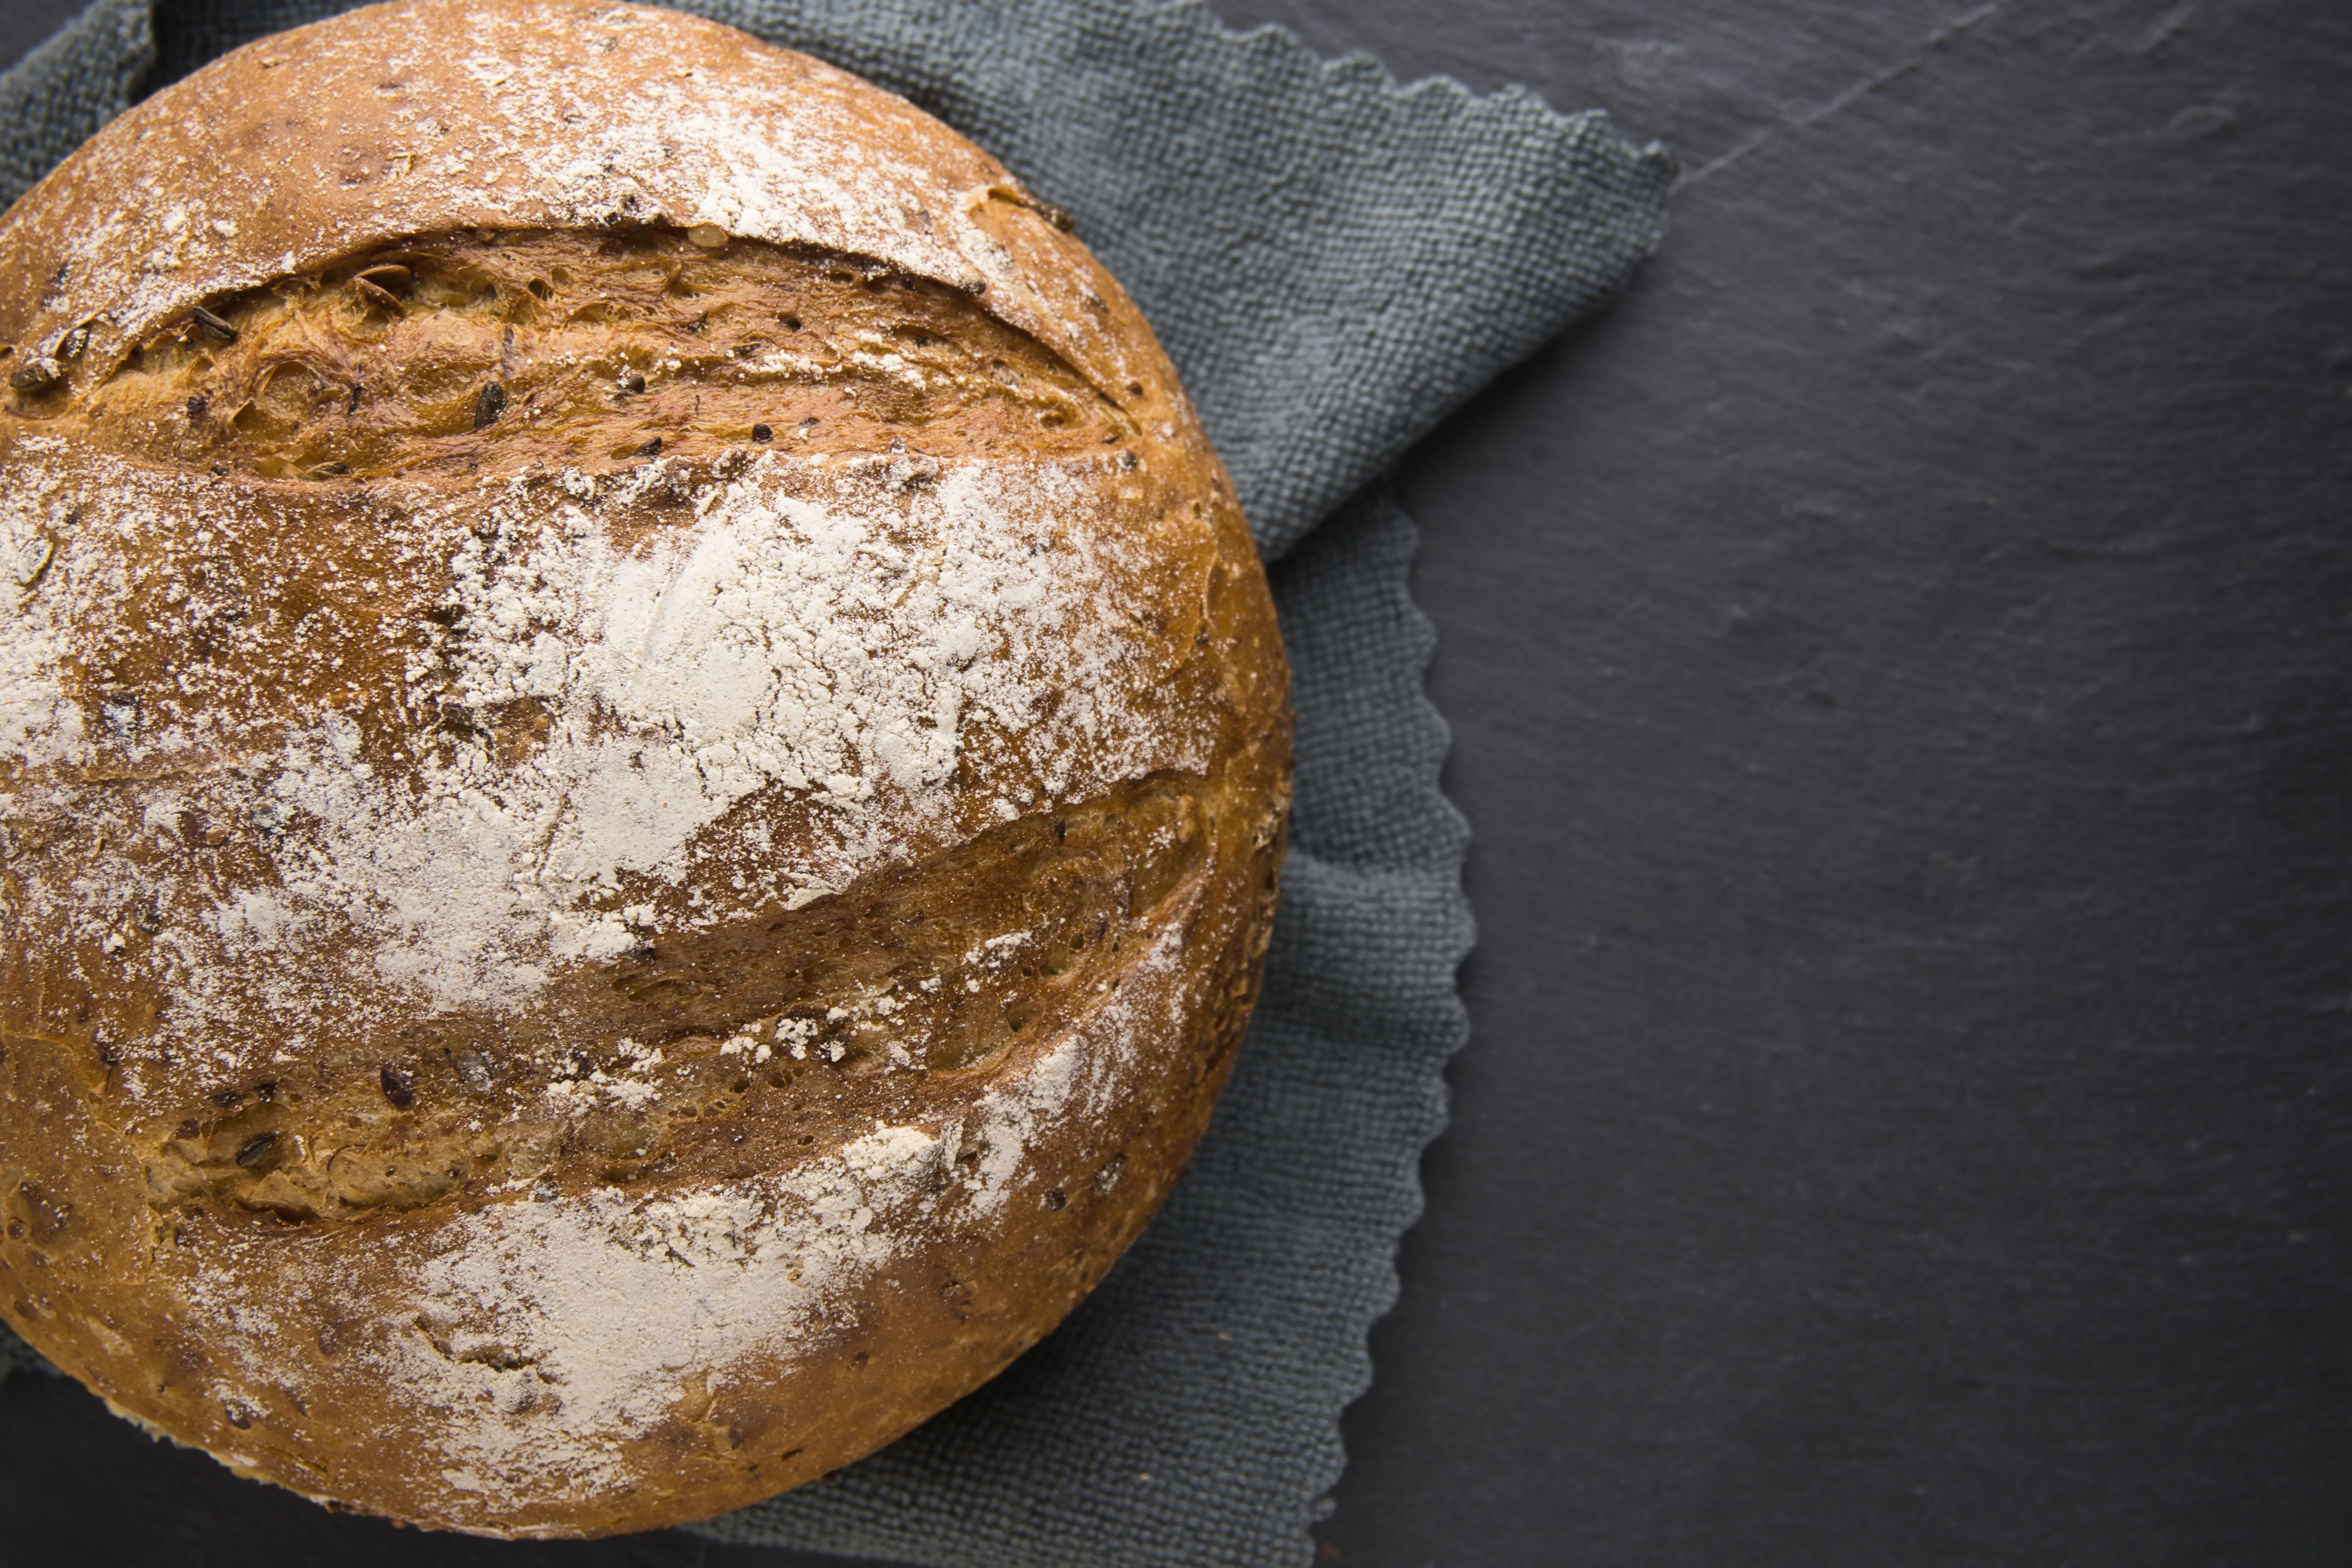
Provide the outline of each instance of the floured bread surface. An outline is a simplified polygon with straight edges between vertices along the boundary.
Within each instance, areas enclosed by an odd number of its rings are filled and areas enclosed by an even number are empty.
[[[1244,1030],[1271,922],[1289,773],[1285,676],[1265,584],[1226,481],[1159,349],[1116,284],[1004,170],[910,107],[835,70],[676,14],[551,3],[377,6],[244,48],[127,114],[0,220],[0,1313],[120,1409],[241,1469],[339,1505],[482,1534],[587,1535],[708,1517],[867,1454],[992,1374],[1058,1321],[1135,1237],[1191,1152]]]

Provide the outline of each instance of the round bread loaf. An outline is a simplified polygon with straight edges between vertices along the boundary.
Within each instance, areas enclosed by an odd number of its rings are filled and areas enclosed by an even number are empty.
[[[319,1500],[428,1525],[506,1536],[591,1535],[708,1517],[868,1454],[987,1379],[1057,1323],[1134,1238],[1188,1158],[1244,1030],[1270,930],[1290,775],[1286,673],[1265,582],[1227,480],[1150,330],[1061,218],[986,155],[902,100],[815,61],[677,14],[568,0],[430,0],[358,11],[240,49],[120,118],[0,219],[0,1310],[28,1341],[133,1419]]]

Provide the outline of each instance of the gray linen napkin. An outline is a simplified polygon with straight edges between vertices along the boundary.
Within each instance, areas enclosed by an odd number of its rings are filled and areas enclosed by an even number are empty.
[[[1436,787],[1447,736],[1421,689],[1433,636],[1405,591],[1414,529],[1390,500],[1382,475],[1409,444],[1511,362],[1605,301],[1660,237],[1671,156],[1626,145],[1597,113],[1564,119],[1518,89],[1478,99],[1444,79],[1400,89],[1369,58],[1320,62],[1284,31],[1227,32],[1198,4],[1150,6],[1117,0],[695,0],[680,6],[860,72],[956,125],[1076,216],[1078,232],[1133,293],[1171,353],[1234,478],[1274,574],[1298,708],[1298,784],[1283,910],[1252,1037],[1192,1168],[1139,1244],[1061,1330],[991,1384],[894,1446],[827,1480],[700,1527],[711,1536],[958,1568],[1304,1563],[1311,1519],[1342,1467],[1338,1415],[1370,1382],[1366,1331],[1395,1298],[1394,1244],[1420,1210],[1417,1160],[1444,1117],[1442,1067],[1466,1030],[1453,975],[1472,938],[1460,878],[1465,828]],[[10,199],[136,98],[247,39],[348,7],[335,0],[102,0],[0,82],[0,198]],[[0,1337],[0,1364],[31,1352]]]

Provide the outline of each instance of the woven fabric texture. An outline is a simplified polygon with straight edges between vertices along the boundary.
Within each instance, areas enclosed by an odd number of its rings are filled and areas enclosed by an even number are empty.
[[[1443,1064],[1466,1032],[1454,976],[1472,938],[1460,878],[1465,828],[1437,790],[1446,731],[1421,689],[1433,637],[1405,592],[1414,535],[1381,478],[1408,445],[1506,366],[1607,300],[1659,238],[1673,159],[1622,142],[1601,115],[1560,116],[1519,90],[1479,98],[1444,79],[1400,89],[1370,59],[1320,60],[1279,29],[1234,35],[1196,3],[1152,7],[1115,0],[699,0],[681,6],[866,75],[953,124],[1075,216],[1079,233],[1135,296],[1177,362],[1270,560],[1295,679],[1299,773],[1283,908],[1253,1035],[1192,1166],[1139,1244],[1061,1330],[988,1386],[885,1451],[823,1482],[700,1527],[713,1536],[954,1568],[1305,1563],[1315,1511],[1342,1467],[1338,1415],[1370,1382],[1366,1331],[1395,1297],[1394,1244],[1419,1212],[1418,1156],[1444,1122]],[[0,196],[10,199],[126,104],[249,38],[347,8],[330,0],[103,0],[0,81]],[[0,1358],[31,1355],[0,1331]]]

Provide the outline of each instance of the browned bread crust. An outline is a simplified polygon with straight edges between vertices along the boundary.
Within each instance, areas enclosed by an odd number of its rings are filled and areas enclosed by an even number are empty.
[[[1270,930],[1290,774],[1286,674],[1265,580],[1224,474],[1140,315],[1071,234],[992,159],[899,100],[819,63],[678,14],[563,0],[428,0],[362,10],[240,49],[120,119],[0,219],[0,1315],[128,1415],[318,1500],[435,1526],[515,1537],[598,1534],[708,1517],[866,1455],[984,1381],[1055,1325],[1132,1240],[1189,1157],[1243,1034]]]

